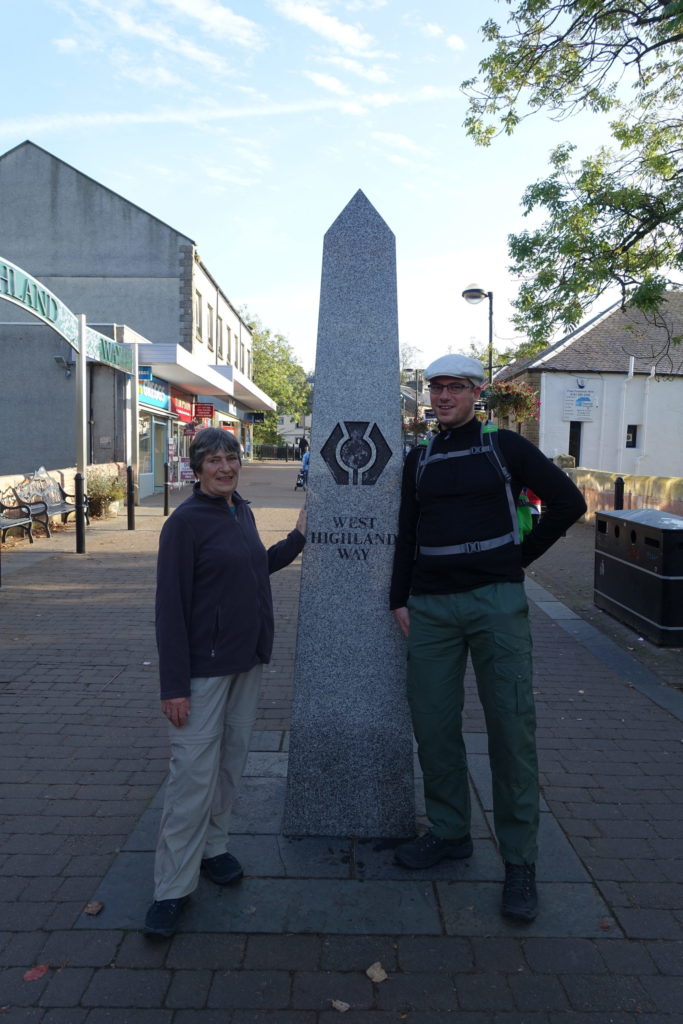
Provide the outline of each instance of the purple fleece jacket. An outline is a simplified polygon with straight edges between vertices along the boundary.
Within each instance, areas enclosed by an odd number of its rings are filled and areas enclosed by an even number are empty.
[[[233,514],[224,498],[208,496],[196,484],[193,493],[170,516],[161,530],[157,567],[156,632],[159,655],[161,700],[190,696],[192,677],[218,676],[247,671],[259,663],[268,663],[272,653],[274,622],[269,574],[290,564],[304,547],[305,538],[296,528],[283,540],[266,550],[259,537],[250,505],[236,493],[232,496],[236,510]]]

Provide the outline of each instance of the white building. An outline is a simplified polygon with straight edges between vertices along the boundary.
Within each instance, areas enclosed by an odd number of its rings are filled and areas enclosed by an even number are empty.
[[[164,461],[175,465],[186,452],[193,428],[201,422],[233,431],[249,453],[252,443],[251,412],[275,409],[275,403],[252,382],[251,330],[199,256],[195,241],[29,141],[0,156],[0,201],[2,208],[0,255],[43,283],[72,311],[83,315],[102,332],[123,341],[121,324],[139,341],[139,484],[141,497],[162,485]],[[38,464],[67,466],[73,463],[73,441],[68,393],[74,382],[57,371],[56,360],[73,358],[68,344],[14,305],[0,301],[0,350],[3,372],[0,430],[5,441],[0,458],[0,474],[28,471]],[[113,462],[123,447],[117,432],[117,392],[122,390],[115,369],[90,362],[88,388],[92,397],[89,463]],[[35,395],[45,416],[26,415]],[[12,432],[21,426],[21,435],[14,443]]]
[[[631,308],[624,311],[616,304],[553,345],[530,358],[518,361],[496,375],[496,380],[523,379],[540,392],[540,422],[524,424],[522,431],[550,457],[565,453],[574,456],[577,466],[621,474],[672,477],[683,477],[683,346],[672,340],[683,335],[683,293],[670,292],[655,319]]]

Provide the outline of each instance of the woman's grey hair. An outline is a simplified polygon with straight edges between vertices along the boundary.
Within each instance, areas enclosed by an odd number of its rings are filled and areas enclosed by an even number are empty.
[[[239,440],[231,433],[219,428],[207,427],[198,431],[190,445],[189,452],[190,468],[198,475],[201,470],[204,459],[208,454],[218,451],[224,451],[228,453],[237,454],[241,461],[241,448]]]

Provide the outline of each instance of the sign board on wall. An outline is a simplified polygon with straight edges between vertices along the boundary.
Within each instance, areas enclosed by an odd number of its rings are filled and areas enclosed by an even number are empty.
[[[195,417],[204,418],[213,418],[214,412],[214,405],[207,403],[195,403]]]
[[[563,399],[563,407],[562,418],[566,421],[592,421],[596,406],[596,392],[594,388],[585,387],[565,388]]]

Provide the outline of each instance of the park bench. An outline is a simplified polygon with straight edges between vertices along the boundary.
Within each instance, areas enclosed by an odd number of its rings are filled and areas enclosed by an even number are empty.
[[[66,493],[59,483],[51,477],[42,469],[28,476],[12,489],[18,503],[29,506],[33,522],[40,522],[45,528],[47,536],[51,536],[50,529],[50,519],[60,515],[63,523],[67,521],[69,515],[76,512],[77,508],[74,495]],[[89,525],[88,499],[85,495],[85,518]]]
[[[0,540],[4,542],[7,531],[11,529],[21,527],[28,535],[30,542],[33,543],[32,527],[33,521],[30,507],[23,503],[16,504],[5,499],[12,499],[13,495],[10,491],[0,494]]]

